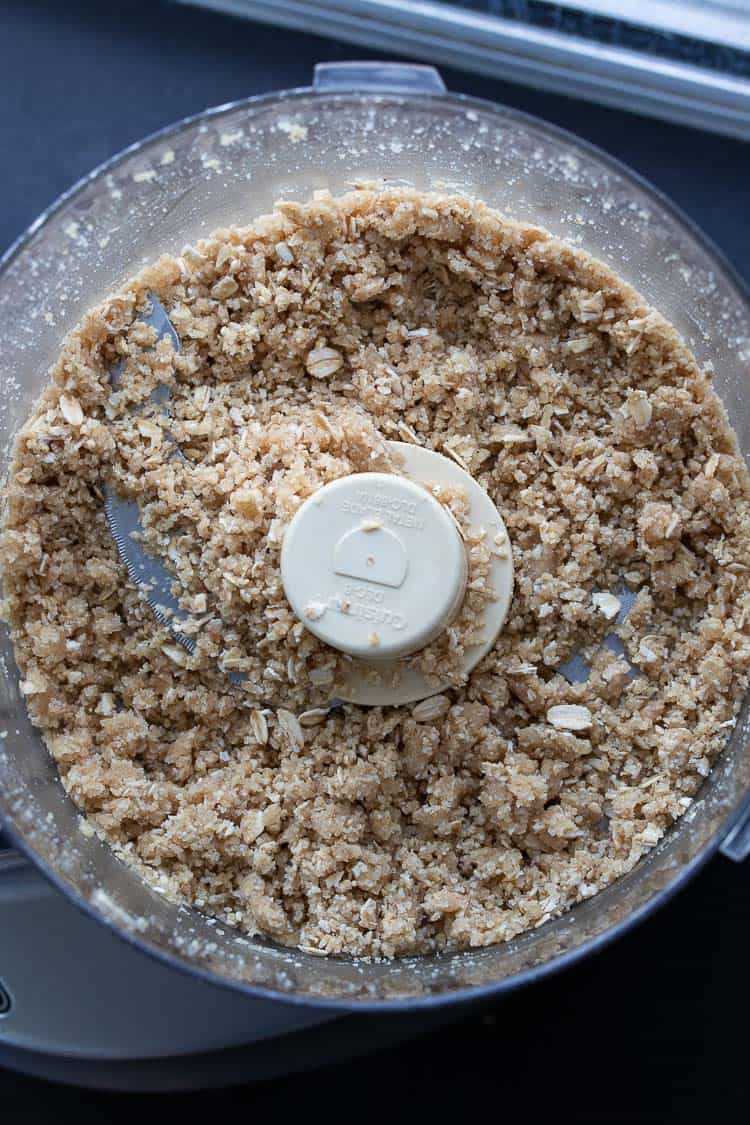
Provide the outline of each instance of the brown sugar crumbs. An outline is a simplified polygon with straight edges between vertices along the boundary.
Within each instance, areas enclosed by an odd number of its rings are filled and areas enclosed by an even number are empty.
[[[224,230],[147,269],[87,315],[65,341],[48,387],[19,435],[8,487],[2,549],[4,595],[29,712],[45,738],[66,788],[96,832],[158,888],[248,932],[323,953],[383,957],[501,942],[559,913],[629,870],[688,807],[726,739],[750,670],[750,482],[711,380],[667,321],[609,269],[542,230],[512,223],[478,202],[417,192],[359,190],[337,200],[323,193],[307,204],[287,203],[247,227]],[[494,648],[466,680],[459,658],[487,596],[487,546],[469,542],[470,594],[456,628],[415,658],[437,686],[433,697],[410,707],[329,709],[342,660],[295,619],[280,588],[279,558],[285,527],[304,499],[330,479],[365,470],[399,472],[389,441],[414,442],[459,460],[491,496],[507,524],[517,580],[508,620]],[[169,565],[182,608],[200,625],[190,654],[158,620],[119,560],[103,508],[104,487],[139,500],[148,548]],[[181,341],[179,353],[142,323],[151,293],[161,300]],[[558,669],[578,651],[591,667],[587,681],[571,683]],[[148,400],[159,382],[171,389],[169,416]],[[625,590],[636,596],[626,618],[619,613]],[[461,497],[441,496],[461,519]],[[124,362],[116,390],[109,372]],[[614,632],[622,652],[603,643]]]

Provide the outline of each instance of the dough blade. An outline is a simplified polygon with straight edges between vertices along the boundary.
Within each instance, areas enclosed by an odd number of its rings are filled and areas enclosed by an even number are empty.
[[[574,651],[565,663],[558,666],[557,671],[561,674],[571,683],[584,683],[588,680],[591,669],[589,664],[580,651]],[[614,631],[605,636],[603,643],[613,654],[626,660],[630,665],[628,680],[632,680],[638,673],[638,669],[628,660],[623,642]],[[636,593],[623,586],[614,592],[621,604],[620,609],[614,621],[615,626],[622,624],[627,617],[636,597]]]
[[[123,498],[106,484],[103,489],[105,514],[120,557],[131,579],[142,593],[158,621],[168,627],[177,641],[192,655],[197,645],[194,639],[180,631],[178,624],[189,616],[180,607],[172,592],[173,577],[162,561],[144,550],[142,517],[137,501]],[[163,306],[152,293],[149,298],[150,310],[141,318],[143,323],[155,329],[159,340],[165,338],[171,339],[175,352],[180,352],[180,340]],[[149,401],[161,406],[166,413],[171,391],[166,383],[156,385]],[[110,380],[113,389],[118,388],[125,365],[123,361],[111,369]],[[225,672],[234,683],[243,683],[243,677],[238,672]],[[175,456],[183,456],[175,445]]]

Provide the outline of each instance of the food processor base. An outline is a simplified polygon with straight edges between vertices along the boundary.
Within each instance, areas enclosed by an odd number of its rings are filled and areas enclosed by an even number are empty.
[[[201,1089],[268,1079],[335,1062],[393,1044],[455,1018],[465,1009],[380,1015],[342,1016],[324,1010],[249,998],[180,973],[144,955],[77,910],[30,865],[24,864],[2,873],[0,885],[0,1065],[37,1077],[97,1089],[151,1091]]]

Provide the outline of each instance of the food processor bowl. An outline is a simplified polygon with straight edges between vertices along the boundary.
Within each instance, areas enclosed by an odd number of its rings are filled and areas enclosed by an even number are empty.
[[[678,326],[700,361],[714,364],[716,384],[746,457],[750,451],[750,302],[738,279],[713,247],[669,202],[623,166],[576,138],[516,111],[479,100],[448,94],[437,72],[428,67],[351,63],[318,66],[313,86],[223,106],[177,124],[134,146],[85,178],[36,221],[4,257],[0,266],[1,429],[3,470],[7,471],[15,434],[42,389],[64,336],[86,310],[163,251],[173,253],[218,227],[249,222],[280,198],[304,200],[319,188],[342,194],[353,184],[372,181],[475,196],[512,218],[546,227],[612,266]],[[171,964],[248,993],[302,1003],[358,1009],[442,1004],[509,989],[584,956],[647,914],[679,887],[720,846],[735,859],[750,851],[750,707],[747,699],[723,754],[688,812],[632,872],[569,912],[503,945],[467,952],[369,963],[343,958],[326,959],[251,938],[158,894],[96,837],[82,835],[78,811],[63,789],[53,761],[27,716],[9,641],[3,633],[0,675],[0,818],[14,842],[64,893],[137,946]]]

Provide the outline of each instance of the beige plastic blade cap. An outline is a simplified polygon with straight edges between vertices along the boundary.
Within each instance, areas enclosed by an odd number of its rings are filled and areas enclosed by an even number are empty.
[[[463,667],[467,675],[492,646],[507,616],[513,588],[513,558],[504,523],[487,493],[458,464],[431,450],[405,443],[389,442],[404,474],[358,473],[324,486],[301,506],[286,531],[280,566],[285,593],[296,615],[314,635],[351,658],[346,682],[335,687],[339,698],[366,705],[404,704],[435,694],[442,687],[404,659],[435,639],[459,613],[467,582],[467,557],[455,520],[431,493],[435,485],[456,484],[466,492],[470,527],[476,535],[484,535],[491,552],[490,581],[495,597],[485,609],[477,642],[464,650]]]
[[[383,473],[362,473],[339,479],[321,488],[300,507],[285,534],[281,560],[282,582],[293,611],[314,635],[333,647],[356,658],[379,662],[402,658],[422,648],[442,632],[458,610],[465,591],[467,568],[465,548],[453,518],[431,494],[407,478]]]

